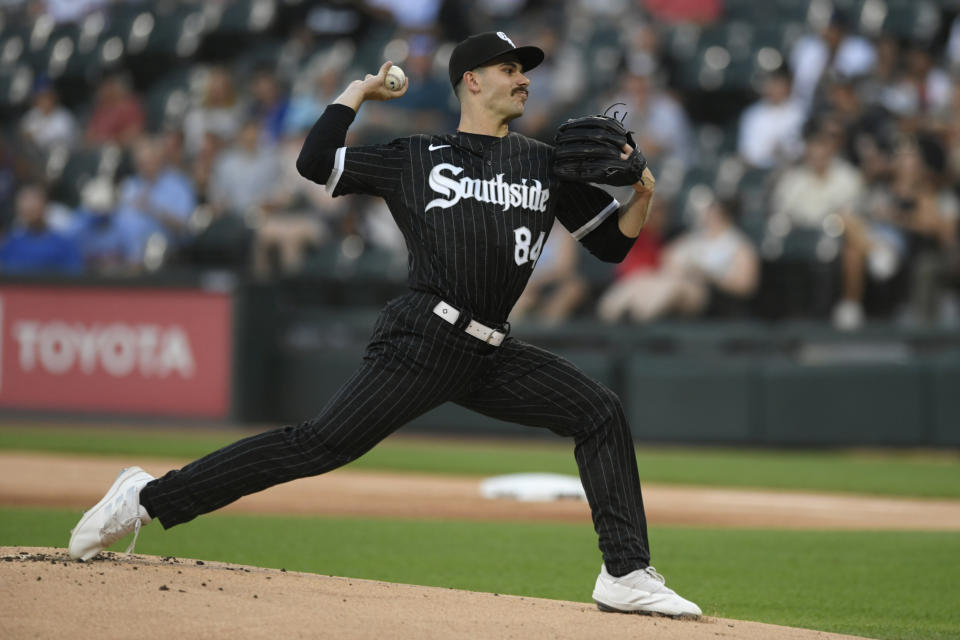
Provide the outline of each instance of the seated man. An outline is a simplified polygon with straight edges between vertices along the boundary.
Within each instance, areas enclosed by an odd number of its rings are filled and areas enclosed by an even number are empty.
[[[14,228],[4,237],[0,246],[0,271],[7,273],[65,273],[76,274],[81,272],[83,267],[81,254],[75,243],[67,236],[48,228],[46,219],[47,197],[45,189],[40,184],[25,184],[16,194],[16,215]]]
[[[135,240],[136,248],[133,254],[135,263],[142,260],[147,242],[152,235],[159,234],[171,245],[179,244],[189,233],[189,221],[195,207],[195,196],[193,187],[188,178],[178,169],[167,163],[158,140],[146,138],[138,142],[135,151],[136,173],[122,183],[118,202],[117,223]]]

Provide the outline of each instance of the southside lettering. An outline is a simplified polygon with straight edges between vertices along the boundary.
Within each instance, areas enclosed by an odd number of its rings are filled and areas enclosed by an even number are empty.
[[[447,163],[440,163],[431,170],[428,183],[431,188],[444,197],[434,199],[427,204],[425,211],[435,208],[447,209],[455,205],[462,199],[475,199],[479,201],[501,205],[504,211],[517,207],[544,212],[550,195],[549,189],[544,189],[538,180],[532,180],[532,184],[527,185],[527,179],[523,179],[520,184],[503,182],[503,174],[498,174],[495,179],[486,180],[474,179],[465,176],[457,180],[453,178],[463,172],[463,168]],[[444,175],[445,171],[452,175]]]

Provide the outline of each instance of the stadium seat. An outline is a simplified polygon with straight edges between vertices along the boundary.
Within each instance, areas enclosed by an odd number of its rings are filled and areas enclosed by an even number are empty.
[[[899,37],[917,41],[928,42],[937,34],[941,21],[941,12],[936,3],[928,0],[888,0],[886,7],[886,13],[882,23],[882,32],[892,34]]]
[[[34,71],[26,64],[22,63],[8,67],[0,67],[0,109],[5,110],[19,108],[25,105],[30,97],[34,80]]]
[[[158,5],[155,17],[156,23],[148,38],[143,50],[144,54],[175,60],[186,58],[193,55],[200,46],[204,32],[205,20],[201,8],[195,5]]]
[[[105,17],[98,13],[88,17],[80,27],[73,41],[74,47],[69,57],[62,63],[62,67],[58,75],[60,79],[67,81],[75,80],[84,84],[92,84],[99,75],[102,63],[101,48],[104,42],[105,24]]]
[[[108,14],[107,23],[103,36],[103,41],[106,42],[115,37],[119,39],[123,46],[123,53],[129,55],[138,55],[143,52],[156,23],[156,19],[154,15],[147,7],[146,3],[112,3]]]
[[[236,34],[251,34],[262,33],[272,25],[276,14],[276,0],[235,0],[228,3],[223,3],[219,8],[212,10],[216,5],[205,3],[204,12],[210,22],[208,26],[209,33],[213,35]]]
[[[182,67],[176,69],[162,78],[153,83],[146,92],[144,103],[147,119],[148,128],[152,130],[161,130],[165,124],[177,124],[181,123],[191,105],[197,100],[198,88],[198,80],[205,74],[202,69],[195,67]]]
[[[90,179],[96,176],[104,176],[116,181],[129,167],[130,161],[125,152],[114,146],[79,149],[69,152],[64,149],[52,151],[47,160],[46,175],[50,188],[50,198],[71,207],[77,207],[80,203],[82,189]]]
[[[695,57],[698,51],[702,28],[692,24],[678,24],[667,28],[664,37],[664,47],[671,57],[679,63],[683,63]]]
[[[259,67],[275,68],[283,44],[281,40],[263,37],[258,39],[255,45],[249,47],[236,58],[232,66],[235,78],[250,78]]]

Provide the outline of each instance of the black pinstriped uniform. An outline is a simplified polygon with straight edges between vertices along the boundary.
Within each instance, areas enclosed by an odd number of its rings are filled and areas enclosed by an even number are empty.
[[[618,397],[564,359],[509,336],[498,348],[462,331],[469,319],[500,328],[525,286],[555,217],[591,250],[603,256],[602,237],[620,238],[614,259],[621,259],[630,243],[616,228],[618,203],[603,191],[589,186],[557,182],[551,174],[552,147],[514,133],[502,138],[456,133],[439,136],[416,135],[379,146],[340,148],[311,156],[309,138],[297,167],[336,195],[363,193],[383,196],[405,238],[410,253],[410,292],[390,302],[382,311],[360,368],[310,421],[244,439],[151,482],[141,493],[141,503],[166,527],[185,522],[246,495],[289,480],[324,473],[356,459],[405,423],[448,400],[495,418],[537,427],[575,438],[575,454],[608,572],[618,576],[650,564],[646,525],[631,434]],[[456,327],[432,313],[441,299],[462,312]],[[333,166],[320,160],[333,153]]]

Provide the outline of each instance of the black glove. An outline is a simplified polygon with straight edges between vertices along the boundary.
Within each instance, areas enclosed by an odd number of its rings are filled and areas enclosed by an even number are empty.
[[[559,179],[567,181],[597,183],[618,186],[632,185],[640,180],[647,163],[632,137],[619,120],[608,116],[597,115],[570,119],[559,126],[555,139],[554,173]],[[621,158],[624,143],[635,149],[626,160]]]

